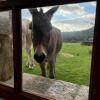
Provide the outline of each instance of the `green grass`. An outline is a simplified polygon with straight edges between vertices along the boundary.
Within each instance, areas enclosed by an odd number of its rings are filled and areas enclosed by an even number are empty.
[[[63,45],[62,49],[57,57],[56,68],[56,79],[59,80],[63,80],[65,81],[74,83],[84,85],[89,85],[90,70],[91,60],[91,54],[89,54],[89,49],[91,48],[90,46],[86,46],[82,45],[79,43],[63,43]],[[35,62],[36,65],[34,69],[35,70],[31,70],[26,67],[25,66],[25,65],[27,61],[27,56],[25,50],[23,50],[23,72],[33,74],[39,75],[40,73],[41,72],[39,67],[37,63]]]

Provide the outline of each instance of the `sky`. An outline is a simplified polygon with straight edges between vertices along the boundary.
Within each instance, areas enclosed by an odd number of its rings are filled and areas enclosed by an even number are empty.
[[[78,31],[88,29],[94,26],[95,20],[96,4],[96,2],[87,2],[85,3],[70,4],[66,5],[60,5],[59,8],[53,16],[51,22],[55,27],[59,28],[62,32],[71,31]],[[31,15],[29,11],[27,10],[29,9],[25,9],[23,10],[22,11],[22,18],[25,18],[31,20]],[[48,9],[52,8],[51,6],[49,7],[43,7],[43,11],[45,12],[49,10]]]

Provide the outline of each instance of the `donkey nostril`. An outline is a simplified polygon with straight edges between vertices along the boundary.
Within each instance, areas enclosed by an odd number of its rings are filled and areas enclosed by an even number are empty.
[[[34,58],[38,63],[42,63],[44,60],[46,56],[43,54],[39,56],[36,54],[34,54]]]

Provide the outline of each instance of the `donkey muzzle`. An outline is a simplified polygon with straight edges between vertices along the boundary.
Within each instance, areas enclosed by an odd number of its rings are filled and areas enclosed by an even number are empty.
[[[34,58],[38,63],[42,63],[44,60],[46,56],[45,54],[41,54],[41,55],[34,54]]]

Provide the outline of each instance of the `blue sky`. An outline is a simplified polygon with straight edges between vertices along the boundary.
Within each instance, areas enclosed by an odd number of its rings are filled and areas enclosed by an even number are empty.
[[[61,29],[61,31],[74,31],[81,30],[92,27],[94,24],[95,15],[96,7],[96,2],[89,2],[85,3],[81,3],[73,4],[63,5],[59,6],[59,8],[55,14],[54,15],[51,22],[52,22],[53,25]],[[22,17],[28,19],[32,20],[31,19],[31,16],[28,10],[27,9],[23,9],[25,10],[22,10]],[[48,9],[53,8],[51,7],[45,7],[43,9],[45,13]]]
[[[89,13],[95,13],[96,9],[97,8],[93,5],[90,4],[92,3],[81,3],[80,5],[84,7],[85,11]]]

